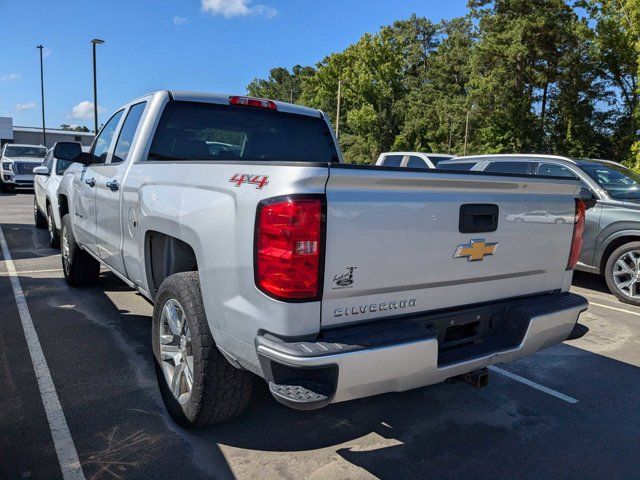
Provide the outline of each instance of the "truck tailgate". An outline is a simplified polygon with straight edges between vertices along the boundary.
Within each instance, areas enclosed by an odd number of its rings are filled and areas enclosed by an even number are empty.
[[[322,308],[322,325],[329,326],[471,304],[561,289],[568,284],[566,268],[572,238],[577,182],[564,180],[503,176],[423,172],[365,167],[357,168],[342,166],[331,168],[326,190],[327,200],[326,253]],[[495,231],[461,233],[460,216],[463,203],[467,213],[484,215],[497,207],[497,227]]]

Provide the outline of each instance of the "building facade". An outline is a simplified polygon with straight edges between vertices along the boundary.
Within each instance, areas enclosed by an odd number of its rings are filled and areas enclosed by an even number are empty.
[[[11,117],[0,117],[0,144],[11,143],[33,145],[43,145],[50,149],[55,143],[63,141],[80,143],[83,147],[88,147],[93,143],[94,134],[90,132],[81,132],[50,128],[46,128],[46,144],[45,146],[42,128],[38,127],[32,127],[14,126]]]

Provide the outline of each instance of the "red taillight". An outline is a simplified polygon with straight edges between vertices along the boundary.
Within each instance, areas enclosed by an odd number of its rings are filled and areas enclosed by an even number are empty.
[[[240,96],[232,96],[228,98],[231,105],[246,106],[266,109],[277,110],[277,105],[272,101],[264,99],[255,98]]]
[[[319,297],[323,222],[322,215],[322,203],[320,199],[307,197],[285,197],[260,204],[257,211],[255,249],[255,273],[256,285],[264,292],[273,297],[284,300],[314,300]]]
[[[575,204],[575,221],[573,230],[573,234],[570,253],[567,265],[567,270],[573,270],[578,261],[583,241],[583,235],[585,224],[585,205],[583,201],[579,199],[576,199]]]

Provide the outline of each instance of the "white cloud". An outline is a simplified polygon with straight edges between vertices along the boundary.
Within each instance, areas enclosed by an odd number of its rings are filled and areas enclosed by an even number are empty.
[[[201,0],[201,6],[202,10],[213,15],[221,15],[227,18],[239,16],[258,15],[263,15],[269,18],[275,17],[278,13],[276,9],[262,4],[251,5],[253,0]]]
[[[173,24],[177,26],[179,26],[184,25],[188,23],[188,19],[187,18],[178,16],[174,16],[173,19]]]
[[[35,102],[28,102],[23,104],[19,103],[16,106],[16,110],[18,111],[22,111],[31,109],[35,107],[36,106]]]
[[[43,57],[48,57],[53,54],[53,49],[51,48],[45,47],[43,50]]]
[[[21,74],[17,73],[8,73],[10,74],[6,74],[0,75],[0,81],[14,81],[20,78],[21,78]]]
[[[74,106],[70,115],[69,114],[69,118],[80,119],[85,120],[92,119],[94,115],[94,103],[89,101],[82,101]],[[101,107],[98,107],[98,112],[101,113],[105,111],[105,109]]]

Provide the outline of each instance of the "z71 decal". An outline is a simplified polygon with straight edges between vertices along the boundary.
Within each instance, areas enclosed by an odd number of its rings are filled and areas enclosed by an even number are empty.
[[[240,187],[244,184],[251,185],[255,185],[257,189],[261,189],[265,186],[269,184],[269,177],[265,175],[244,174],[236,173],[230,178],[229,182],[234,183],[236,187]]]

